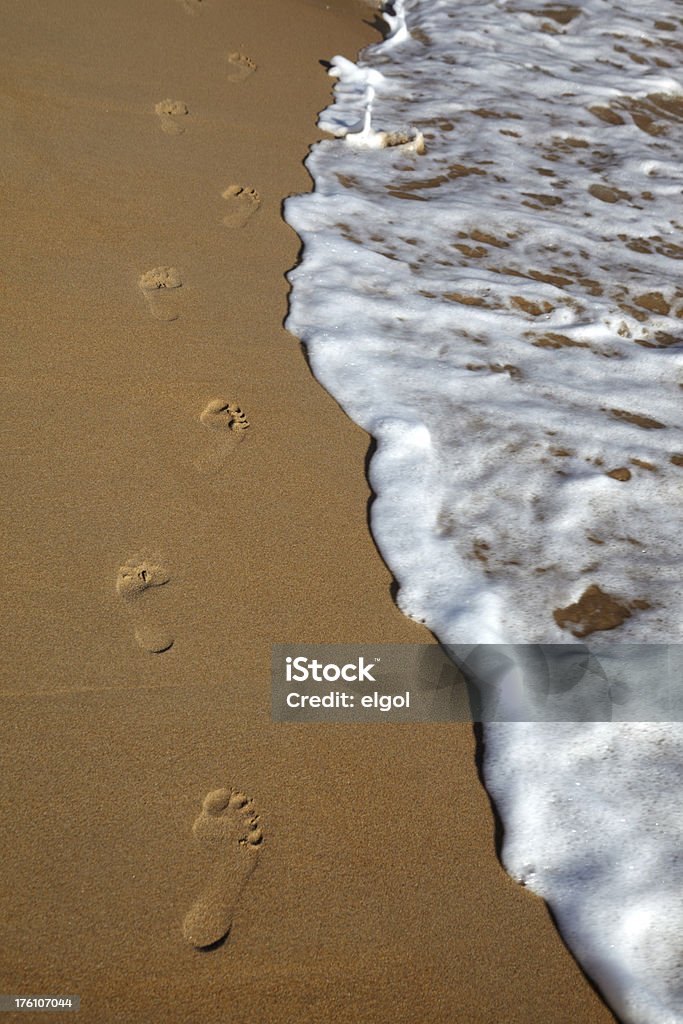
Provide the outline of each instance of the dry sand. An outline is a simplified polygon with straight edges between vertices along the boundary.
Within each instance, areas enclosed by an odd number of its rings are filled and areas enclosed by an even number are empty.
[[[281,327],[287,305],[286,273],[296,262],[300,242],[281,217],[282,198],[311,186],[302,164],[331,85],[318,62],[377,39],[373,14],[353,0],[110,0],[24,0],[4,7],[0,40],[4,146],[4,496],[8,527],[2,679],[2,902],[0,994],[81,994],[83,1024],[107,1022],[511,1022],[607,1022],[613,1020],[558,938],[544,904],[512,882],[496,860],[493,813],[476,773],[474,731],[468,726],[289,726],[270,723],[270,644],[276,641],[432,641],[430,634],[401,615],[391,600],[391,579],[369,536],[364,462],[369,442],[312,378],[299,343]],[[230,926],[228,940],[209,952],[191,947]],[[200,811],[206,794],[234,787],[254,804],[219,793]]]

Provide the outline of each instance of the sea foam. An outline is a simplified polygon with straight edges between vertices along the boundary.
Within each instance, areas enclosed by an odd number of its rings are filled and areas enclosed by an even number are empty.
[[[580,6],[499,1],[397,0],[385,14],[391,35],[355,61],[334,57],[335,99],[318,123],[334,137],[316,144],[307,162],[316,190],[287,200],[286,217],[304,241],[303,259],[294,272],[288,328],[305,342],[314,374],[378,444],[370,464],[373,536],[399,584],[399,606],[449,644],[575,643],[588,636],[636,644],[681,642],[681,515],[683,467],[681,345],[683,325],[681,163],[683,17],[675,0],[622,3],[588,0]],[[571,948],[625,1022],[683,1022],[683,859],[680,855],[683,728],[680,724],[568,723],[556,726],[517,722],[486,726],[486,782],[507,826],[503,859],[510,873],[547,899]]]

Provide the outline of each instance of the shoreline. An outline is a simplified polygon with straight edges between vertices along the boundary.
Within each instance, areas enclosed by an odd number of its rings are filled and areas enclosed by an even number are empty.
[[[492,809],[477,776],[475,739],[471,726],[277,726],[270,719],[270,653],[272,643],[436,642],[426,629],[404,617],[391,600],[392,579],[368,532],[367,437],[314,380],[298,341],[284,330],[288,284],[301,242],[280,216],[283,198],[312,187],[303,163],[332,84],[318,63],[377,40],[369,8],[356,1],[153,0],[142,10],[130,0],[95,7],[80,0],[49,10],[30,0],[8,20],[1,82],[10,135],[6,161],[11,191],[5,256],[10,310],[5,377],[8,517],[13,542],[2,694],[5,727],[3,796],[11,812],[2,842],[4,914],[0,990],[9,994],[80,994],[83,1024],[140,1020],[312,1022],[608,1022],[614,1020],[565,948],[543,903],[509,879],[496,858]],[[182,935],[189,914],[200,904],[214,929],[229,920],[228,940],[204,953]],[[239,799],[220,816],[202,807],[208,795],[233,789],[253,799],[258,826],[247,825]],[[226,825],[217,845],[201,841],[207,829]]]

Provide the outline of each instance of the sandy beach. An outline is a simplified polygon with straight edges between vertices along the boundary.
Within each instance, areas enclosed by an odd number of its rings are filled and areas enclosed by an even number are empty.
[[[392,579],[369,535],[365,462],[370,441],[313,378],[300,343],[285,331],[287,273],[297,262],[300,240],[282,219],[282,200],[311,186],[303,164],[332,84],[320,62],[379,39],[376,13],[356,0],[113,0],[27,0],[4,10],[0,80],[5,130],[3,452],[7,550],[2,671],[2,802],[0,995],[80,995],[82,1024],[177,1022],[558,1024],[606,1024],[614,1019],[566,949],[543,902],[510,880],[497,859],[495,817],[478,775],[475,732],[470,725],[281,725],[270,721],[270,661],[273,642],[435,642],[427,630],[403,616],[392,600]]]

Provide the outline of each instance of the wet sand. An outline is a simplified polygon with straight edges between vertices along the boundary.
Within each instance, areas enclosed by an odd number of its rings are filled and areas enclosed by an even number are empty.
[[[355,0],[117,0],[111,3],[27,1],[5,12],[0,77],[5,137],[3,451],[7,557],[2,670],[2,788],[0,994],[81,996],[80,1022],[275,1022],[608,1022],[613,1020],[559,939],[544,904],[507,877],[496,858],[494,816],[477,774],[475,737],[469,725],[299,726],[271,723],[270,659],[273,642],[434,642],[425,629],[403,617],[391,599],[391,578],[368,535],[365,463],[369,441],[313,379],[300,345],[282,326],[287,308],[286,272],[296,263],[300,241],[280,217],[283,198],[311,187],[303,162],[332,85],[318,62],[378,39],[374,13]]]

